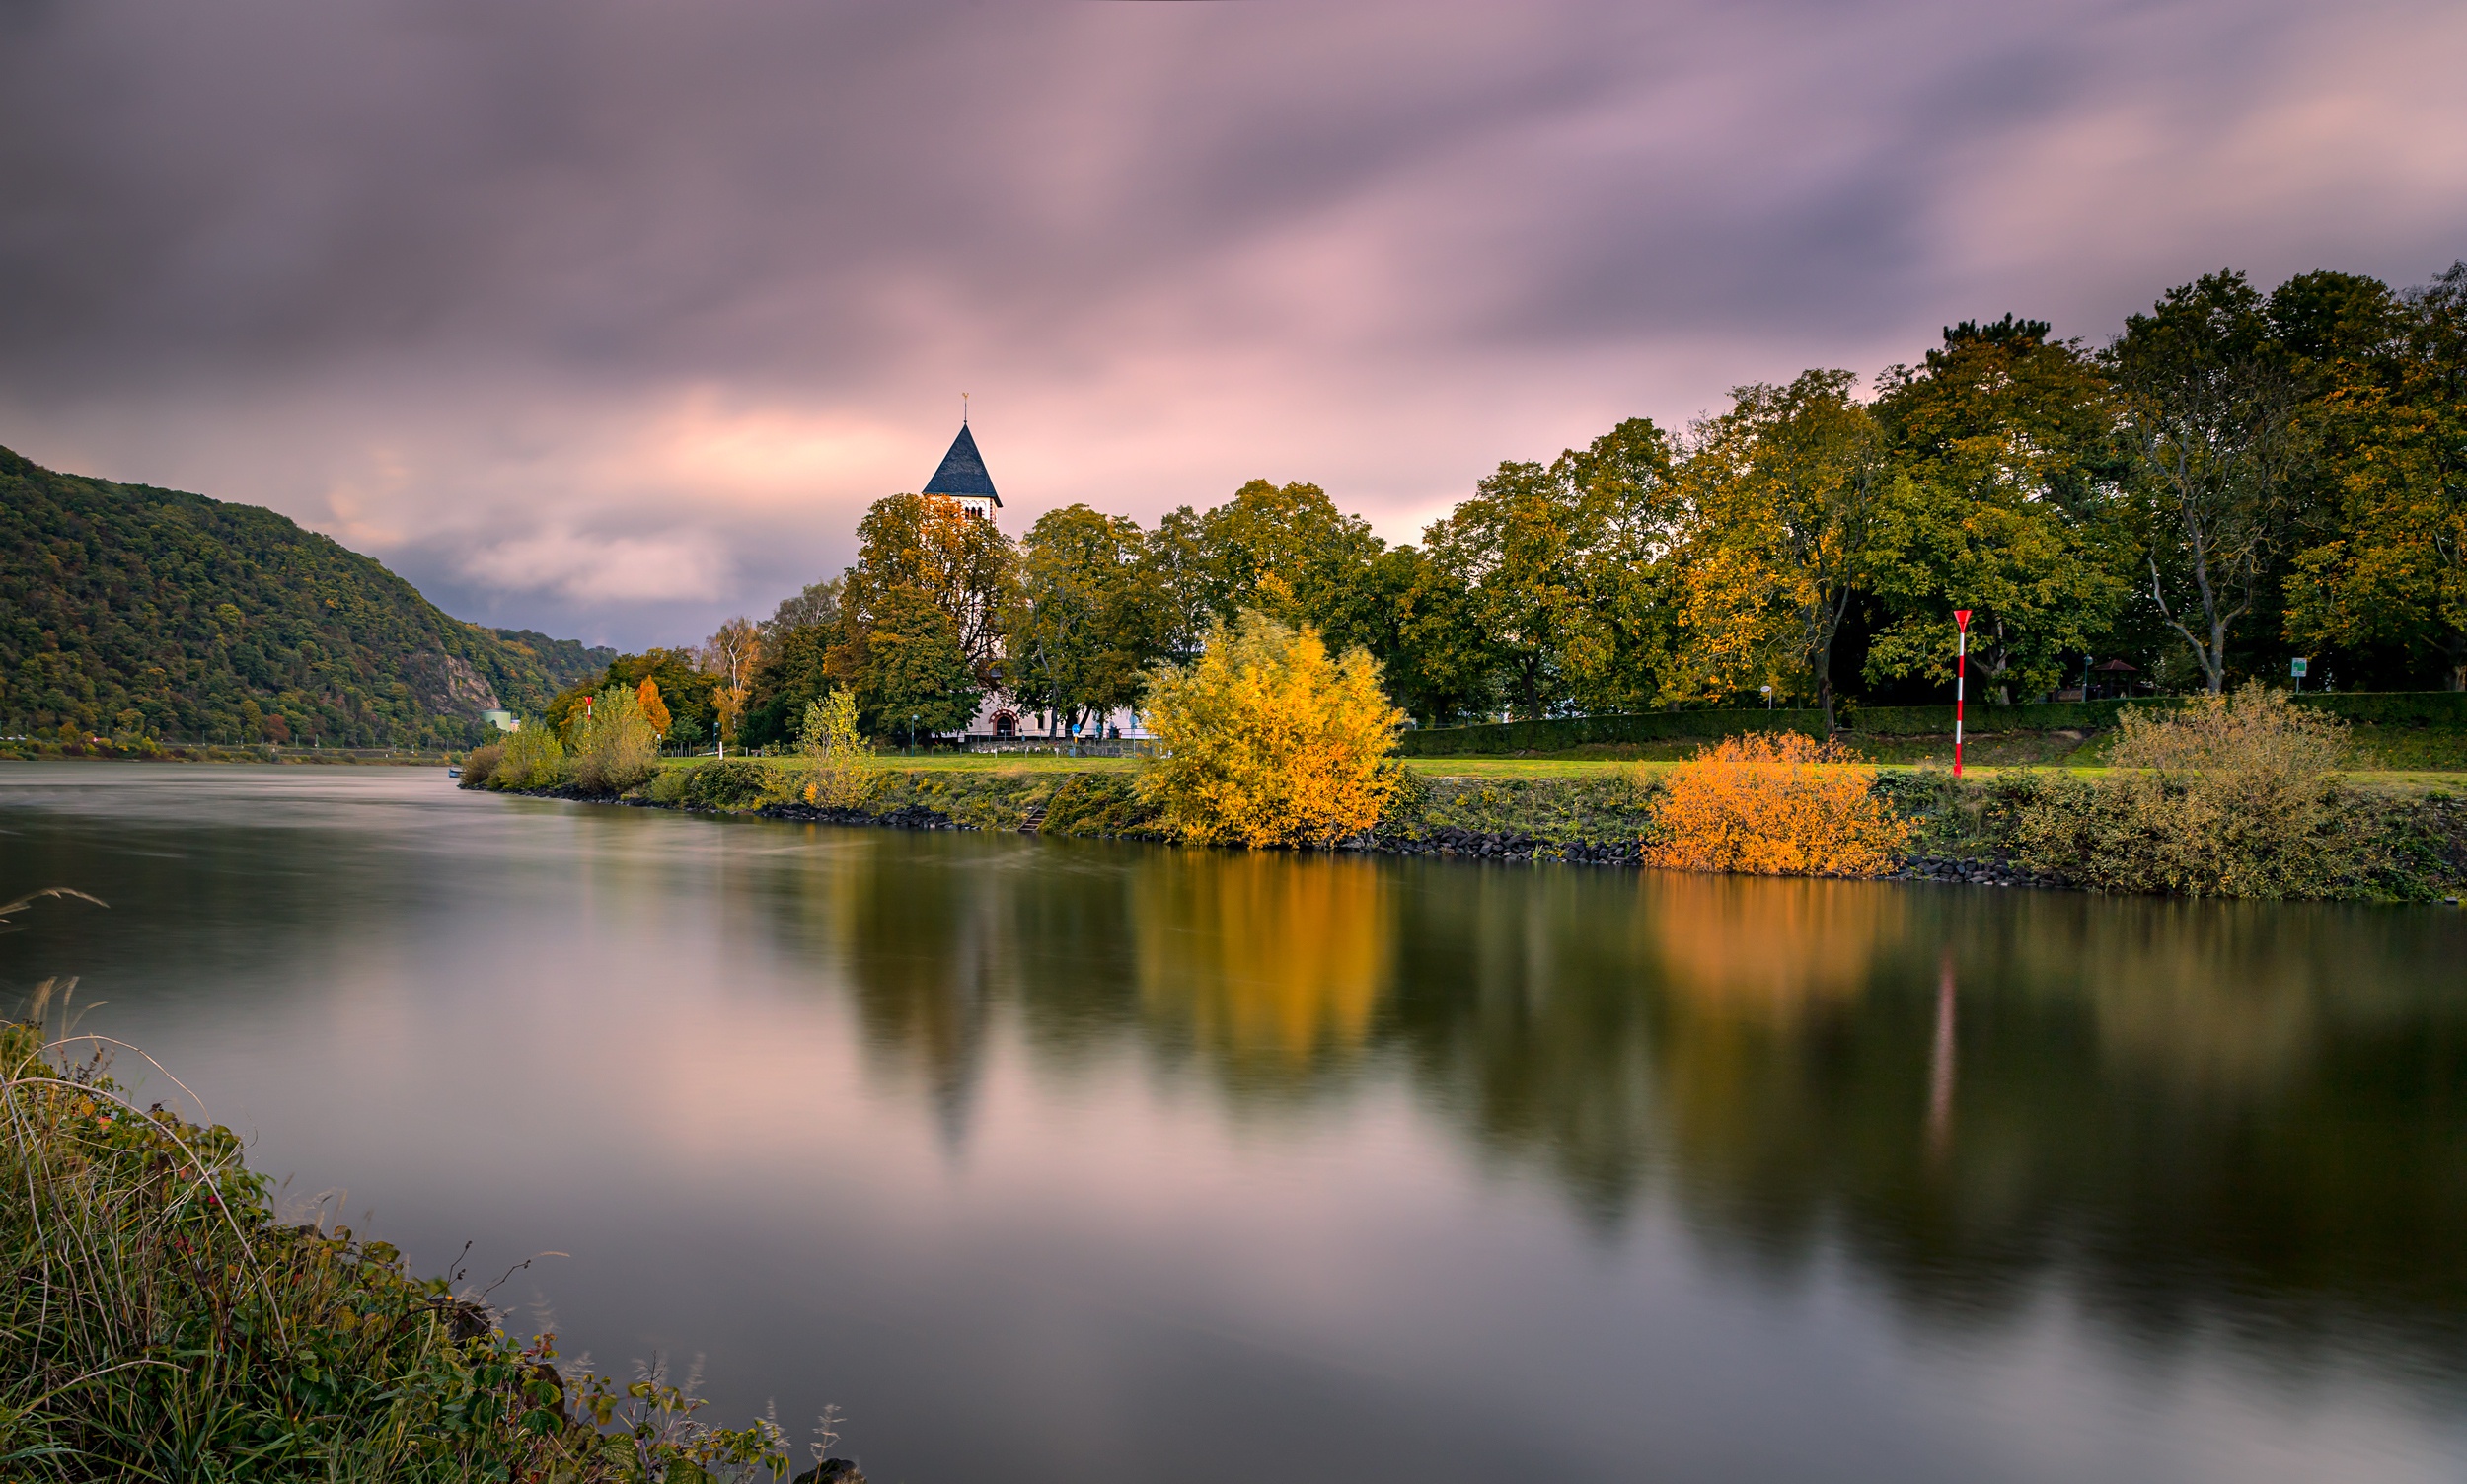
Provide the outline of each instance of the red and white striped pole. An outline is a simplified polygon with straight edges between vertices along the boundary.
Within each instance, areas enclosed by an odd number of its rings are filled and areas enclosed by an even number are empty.
[[[1957,779],[1961,777],[1963,769],[1962,759],[1964,708],[1966,681],[1967,627],[1972,614],[1972,610],[1956,610],[1954,614],[1957,625],[1957,681],[1956,725],[1953,774]]]

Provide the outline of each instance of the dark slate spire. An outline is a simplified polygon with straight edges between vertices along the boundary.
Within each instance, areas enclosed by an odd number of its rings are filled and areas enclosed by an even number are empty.
[[[998,509],[1002,503],[967,425],[965,421],[934,476],[921,492],[957,498],[966,497],[989,498]]]

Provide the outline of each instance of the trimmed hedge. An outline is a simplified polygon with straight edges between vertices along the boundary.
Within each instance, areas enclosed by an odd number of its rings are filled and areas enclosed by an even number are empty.
[[[1399,750],[1404,757],[1428,757],[1560,751],[1584,745],[1687,740],[1712,740],[1749,731],[1795,731],[1822,737],[1822,712],[1812,709],[1752,709],[1674,711],[1409,730],[1401,734]]]
[[[2292,698],[2296,703],[2364,725],[2467,726],[2467,692],[2415,692],[2411,693],[2306,693]],[[2183,705],[2189,697],[2161,697],[2127,700],[1970,706],[1964,718],[1967,731],[1987,732],[2105,729],[2118,725],[2118,714],[2126,705],[2170,708]],[[1851,706],[1843,711],[1843,724],[1849,730],[1880,735],[1947,735],[1953,731],[1954,709],[1951,705],[1883,707]]]
[[[1558,752],[1590,744],[1637,743],[1717,738],[1751,731],[1787,730],[1822,735],[1821,713],[1814,710],[1728,709],[1675,711],[1416,730],[1403,733],[1399,749],[1407,758]],[[2360,725],[2467,727],[2467,692],[2418,692],[2410,693],[2311,693],[2295,698],[2301,705],[2322,709]],[[1975,733],[2107,729],[2118,725],[2118,713],[2127,705],[2170,707],[2183,704],[2184,698],[2164,698],[1973,706],[1965,710],[1965,730]],[[1947,736],[1954,730],[1954,707],[1845,705],[1838,713],[1843,727],[1851,732],[1890,736]]]
[[[2173,707],[2181,699],[2172,697],[2008,705],[1981,705],[1966,707],[1964,729],[1975,733],[2105,729],[2117,726],[2119,713],[2127,705]],[[1920,706],[1845,706],[1841,716],[1846,730],[1877,735],[1950,735],[1954,729],[1954,707],[1948,705]]]

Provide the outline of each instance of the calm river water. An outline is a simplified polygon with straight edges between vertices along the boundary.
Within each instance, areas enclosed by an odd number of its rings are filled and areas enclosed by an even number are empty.
[[[77,973],[86,1027],[153,1049],[304,1203],[321,1192],[433,1272],[473,1240],[476,1282],[551,1248],[494,1298],[611,1372],[656,1354],[701,1371],[721,1421],[776,1405],[793,1433],[828,1401],[876,1481],[1818,1480],[2457,1480],[2467,1473],[2467,917],[2454,910],[2269,908],[1980,890],[1218,853],[971,835],[846,831],[465,794],[431,771],[65,764],[0,767],[0,893],[69,884],[112,907],[38,907],[0,946],[0,994]]]

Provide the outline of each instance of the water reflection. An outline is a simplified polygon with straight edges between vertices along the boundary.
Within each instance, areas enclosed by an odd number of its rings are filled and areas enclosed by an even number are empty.
[[[1656,944],[1669,988],[1692,1012],[1720,1021],[1755,1020],[1789,1024],[1824,1016],[1864,991],[1881,958],[1906,946],[1909,895],[1900,890],[1828,881],[1776,880],[1656,873],[1643,878],[1639,892],[1657,924]]]
[[[712,821],[456,794],[428,780],[65,766],[0,776],[0,892],[54,882],[97,888],[113,911],[46,919],[0,949],[0,992],[51,972],[88,974],[112,1030],[174,1050],[286,1171],[383,1190],[385,1231],[443,1261],[469,1236],[578,1254],[546,1292],[614,1366],[658,1345],[712,1354],[726,1412],[804,1395],[856,1405],[899,1477],[1235,1478],[1265,1449],[1302,1478],[1631,1477],[1647,1455],[1674,1477],[2306,1477],[2454,1475],[2467,1434],[2390,1419],[2467,1416],[2467,921],[2454,913],[2120,901],[2030,893],[1261,854]],[[2173,1468],[2221,1433],[2274,1437],[2279,1468]],[[2309,1447],[2304,1407],[2349,1407],[2357,1447]]]
[[[1198,851],[1164,852],[1133,879],[1130,916],[1137,948],[1137,984],[1145,1020],[1159,1036],[1182,1039],[1229,1070],[1244,1085],[1265,1088],[1312,1072],[1345,1066],[1371,1034],[1374,1015],[1391,980],[1390,951],[1396,935],[1384,873],[1369,860]]]
[[[1920,1313],[1973,1324],[2027,1304],[2047,1271],[2073,1272],[2106,1318],[2146,1334],[2183,1333],[2197,1315],[2293,1339],[2326,1324],[2362,1323],[2456,1362],[2467,1301],[2467,1033],[2452,922],[2424,914],[2185,903],[1350,859],[1048,846],[1039,863],[883,836],[845,843],[774,901],[777,932],[801,950],[828,943],[884,1057],[916,1067],[957,1136],[996,1014],[1018,1013],[1040,1058],[1065,1064],[1129,1040],[1161,1066],[1198,1058],[1235,1106],[1338,1095],[1401,1066],[1418,1096],[1487,1159],[1541,1169],[1606,1235],[1661,1188],[1728,1257],[1790,1266],[1842,1239]]]

